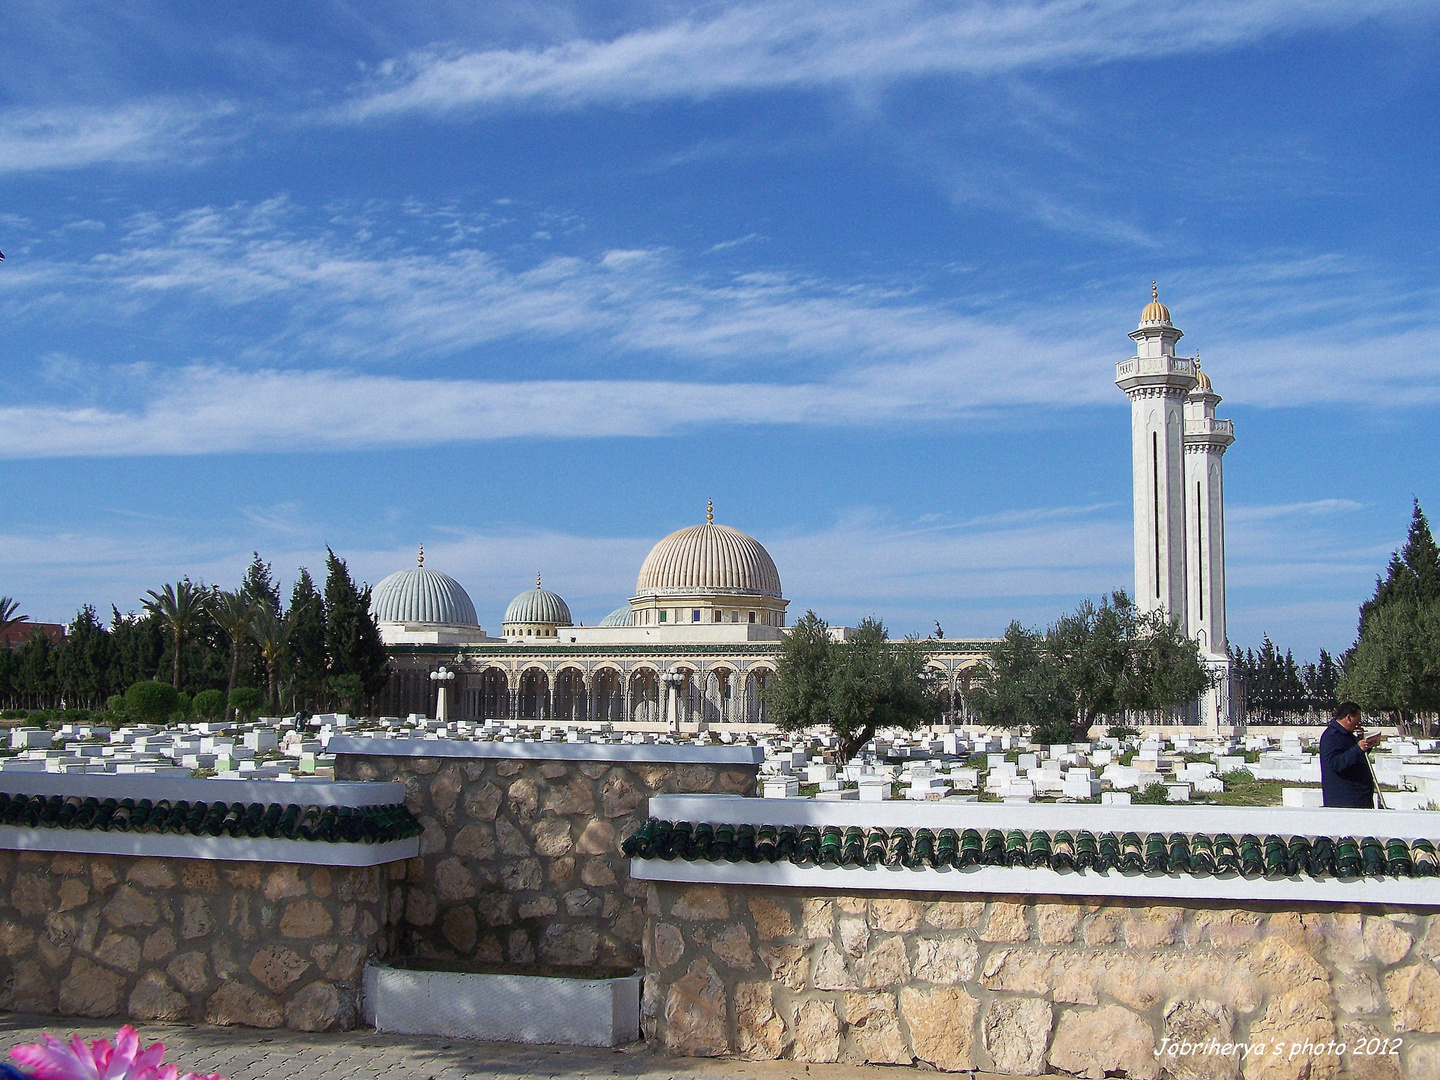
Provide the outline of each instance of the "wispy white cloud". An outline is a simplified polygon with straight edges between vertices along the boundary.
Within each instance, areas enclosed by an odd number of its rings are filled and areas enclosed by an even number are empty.
[[[1110,363],[1128,354],[1103,292],[1045,299],[944,295],[933,282],[827,280],[779,269],[723,274],[679,251],[620,247],[587,255],[540,255],[521,265],[475,243],[453,212],[433,227],[471,242],[413,247],[380,211],[311,223],[302,208],[278,200],[135,219],[89,261],[28,261],[0,281],[0,316],[149,323],[160,311],[173,355],[218,357],[180,366],[160,355],[145,363],[109,367],[67,351],[33,368],[1,410],[0,455],[175,454],[294,448],[347,449],[537,436],[604,437],[665,434],[681,424],[852,425],[949,421],[1023,410],[1034,423],[1066,423],[1075,409],[1119,404]],[[1202,331],[1210,373],[1229,402],[1266,406],[1335,402],[1419,406],[1440,402],[1440,298],[1420,287],[1409,291],[1404,321],[1375,319],[1379,297],[1395,293],[1384,277],[1337,260],[1305,257],[1187,272],[1177,319]],[[544,379],[490,354],[507,348],[546,358]],[[415,375],[417,360],[433,371],[443,359],[450,375]],[[1292,336],[1273,337],[1276,325],[1298,328]]]
[[[1267,522],[1282,518],[1313,517],[1355,512],[1364,508],[1364,504],[1350,499],[1328,498],[1295,503],[1268,505],[1238,505],[1227,507],[1226,518],[1231,523]]]
[[[1017,2],[975,0],[941,6],[911,2],[878,5],[855,0],[818,5],[792,0],[694,9],[669,21],[605,39],[572,38],[546,46],[417,52],[383,65],[378,76],[338,112],[352,120],[417,111],[441,114],[459,109],[527,104],[550,108],[674,99],[700,99],[728,92],[838,86],[865,87],[930,75],[984,76],[1090,65],[1125,59],[1210,51],[1293,31],[1345,27],[1378,15],[1417,10],[1404,0],[1215,0],[1201,5],[1172,0],[1033,0]]]
[[[213,137],[201,138],[202,129],[233,110],[225,106],[199,106],[179,101],[153,100],[106,106],[76,105],[48,108],[13,108],[0,111],[0,174],[77,168],[101,164],[133,164],[196,158]],[[92,228],[98,223],[86,222]]]
[[[888,387],[869,376],[844,385],[597,380],[504,382],[475,380],[407,379],[342,371],[245,371],[216,367],[192,367],[156,378],[143,404],[135,410],[39,405],[0,406],[0,457],[128,456],[218,453],[241,451],[339,450],[424,445],[521,437],[607,437],[663,435],[683,427],[713,424],[860,424],[950,414],[951,406],[936,409],[928,394],[907,386]]]

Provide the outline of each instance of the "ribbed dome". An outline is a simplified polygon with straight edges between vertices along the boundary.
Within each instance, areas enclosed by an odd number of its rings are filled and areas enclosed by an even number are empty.
[[[763,546],[750,536],[732,528],[709,522],[679,530],[659,542],[648,555],[641,568],[636,587],[637,596],[675,595],[714,592],[782,598],[781,582],[773,560]]]
[[[1213,392],[1213,388],[1210,378],[1207,373],[1197,370],[1197,389],[1202,391]]]
[[[1149,324],[1170,324],[1172,319],[1167,306],[1158,301],[1158,289],[1156,283],[1152,283],[1152,298],[1142,311],[1140,322],[1142,326]]]
[[[572,617],[567,604],[561,597],[538,585],[518,595],[507,608],[503,620],[503,624],[538,624],[560,626],[572,626]]]
[[[627,605],[616,609],[602,619],[598,626],[603,627],[625,627],[633,625],[633,616],[632,609]]]
[[[447,624],[451,625],[478,626],[475,609],[463,586],[447,575],[418,566],[389,575],[374,588],[371,599],[370,612],[375,622]]]

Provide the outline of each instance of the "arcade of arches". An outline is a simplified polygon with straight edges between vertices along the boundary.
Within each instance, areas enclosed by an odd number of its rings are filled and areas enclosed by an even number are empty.
[[[631,656],[559,655],[554,645],[502,658],[431,646],[391,648],[392,677],[378,704],[387,715],[435,715],[436,690],[428,674],[443,665],[458,675],[450,689],[450,717],[456,720],[595,724],[662,724],[672,726],[767,725],[763,689],[774,670],[779,645],[756,642],[749,648],[729,650],[728,655],[713,655],[718,650],[683,646],[652,650],[654,655]],[[964,692],[987,643],[938,641],[930,666],[940,680],[947,719],[957,722],[964,720]]]

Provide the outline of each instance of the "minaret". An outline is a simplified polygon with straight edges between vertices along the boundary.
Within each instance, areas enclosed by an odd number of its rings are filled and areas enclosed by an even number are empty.
[[[1188,616],[1186,568],[1185,429],[1184,407],[1188,393],[1198,384],[1194,360],[1175,355],[1175,345],[1183,333],[1173,325],[1168,308],[1158,301],[1158,289],[1152,281],[1152,299],[1142,311],[1139,327],[1128,335],[1138,346],[1135,356],[1116,365],[1116,384],[1127,394],[1132,406],[1132,448],[1134,517],[1135,599],[1142,613],[1161,609],[1184,621]]]
[[[1190,636],[1197,638],[1204,656],[1228,656],[1226,635],[1223,488],[1222,457],[1234,440],[1233,423],[1215,417],[1215,406],[1223,399],[1215,393],[1208,375],[1199,371],[1197,385],[1186,397],[1184,431],[1187,520],[1188,611],[1187,628]]]
[[[1186,397],[1184,432],[1187,521],[1188,614],[1187,633],[1198,640],[1201,652],[1216,678],[1216,684],[1202,695],[1200,720],[1218,734],[1219,724],[1231,724],[1229,662],[1226,617],[1225,549],[1222,457],[1234,440],[1233,422],[1215,418],[1215,406],[1221,401],[1206,373],[1200,371],[1196,356],[1197,384]]]

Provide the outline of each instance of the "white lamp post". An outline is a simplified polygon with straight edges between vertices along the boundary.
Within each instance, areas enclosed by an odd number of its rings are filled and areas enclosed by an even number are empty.
[[[448,710],[447,687],[456,677],[455,673],[442,665],[439,669],[430,673],[430,679],[437,684],[437,721],[443,723],[448,722]]]
[[[676,732],[680,730],[679,699],[679,688],[684,681],[686,673],[677,667],[673,667],[661,674],[660,679],[667,689],[667,701],[668,719]]]

